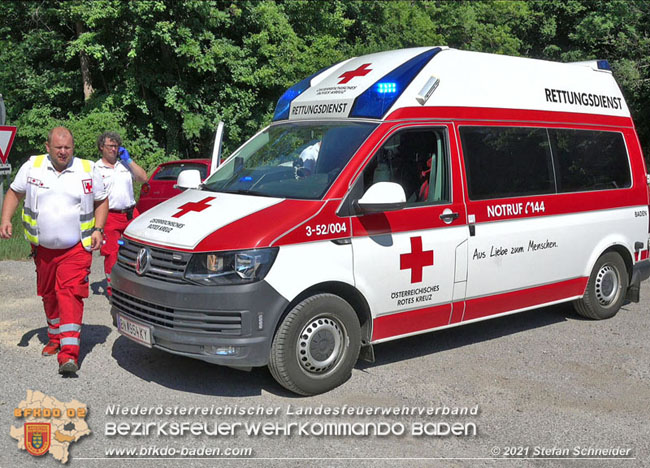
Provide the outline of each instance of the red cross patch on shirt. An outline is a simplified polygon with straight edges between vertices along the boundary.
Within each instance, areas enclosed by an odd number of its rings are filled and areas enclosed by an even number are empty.
[[[84,179],[83,181],[82,179],[82,184],[84,191],[85,194],[89,194],[92,193],[93,186],[92,185],[92,179]]]

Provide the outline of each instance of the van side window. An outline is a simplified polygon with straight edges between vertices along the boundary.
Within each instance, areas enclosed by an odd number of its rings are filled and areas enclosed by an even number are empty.
[[[583,130],[549,129],[549,134],[556,163],[556,170],[558,182],[558,192],[573,192],[595,190],[604,190],[629,187],[631,183],[629,163],[624,141],[621,133]]]
[[[552,161],[546,129],[540,128],[483,127],[472,127],[464,126],[459,129],[467,174],[469,199],[478,200],[551,193],[555,193],[555,186]]]
[[[449,185],[448,158],[445,129],[411,129],[398,132],[390,137],[386,143],[381,147],[365,168],[362,176],[364,193],[374,183],[385,181],[399,183],[405,191],[408,206],[442,203],[449,201]]]
[[[480,200],[509,197],[623,188],[631,186],[630,166],[623,137],[620,133],[588,130],[501,127],[478,127],[464,126],[459,129],[467,174],[469,199]]]

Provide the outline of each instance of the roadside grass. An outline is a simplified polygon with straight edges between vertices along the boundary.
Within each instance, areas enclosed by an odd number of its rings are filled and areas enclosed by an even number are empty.
[[[29,242],[24,237],[21,219],[22,207],[22,202],[12,217],[13,234],[11,239],[0,239],[0,261],[5,260],[27,260],[31,252],[31,248]]]
[[[21,202],[12,218],[13,232],[11,239],[0,239],[0,261],[7,260],[29,260],[29,256],[31,253],[31,247],[29,242],[24,237],[21,216],[23,203]],[[141,184],[134,184],[134,190],[135,200],[138,200]]]

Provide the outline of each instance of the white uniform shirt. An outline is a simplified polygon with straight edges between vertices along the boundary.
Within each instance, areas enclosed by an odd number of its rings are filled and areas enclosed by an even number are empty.
[[[300,157],[303,162],[303,166],[311,171],[313,171],[315,165],[318,158],[321,144],[320,140],[314,144],[306,148],[301,152]]]
[[[89,190],[88,179],[92,178],[92,190],[96,201],[105,199],[106,195],[101,175],[94,169],[90,175],[84,170],[81,160],[73,157],[70,165],[59,174],[53,167],[48,156],[43,162],[41,174],[45,174],[43,181],[27,175],[32,165],[28,160],[19,170],[14,181],[10,186],[12,190],[21,194],[26,192],[28,184],[36,185],[38,189],[36,203],[38,214],[39,245],[52,249],[66,249],[74,246],[81,241],[80,223],[81,199],[85,190]]]
[[[126,165],[119,159],[117,161],[114,167],[107,166],[101,159],[95,163],[95,167],[101,174],[108,197],[109,201],[109,209],[114,210],[122,210],[135,205],[133,189],[133,175]]]

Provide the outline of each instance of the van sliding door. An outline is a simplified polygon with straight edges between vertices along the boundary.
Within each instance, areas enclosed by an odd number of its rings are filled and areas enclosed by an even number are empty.
[[[462,320],[467,321],[582,297],[593,261],[607,246],[604,240],[619,228],[621,232],[633,231],[634,215],[625,210],[608,208],[624,207],[626,193],[631,185],[628,159],[621,132],[581,129],[529,127],[516,127],[487,123],[483,125],[460,125],[459,132],[467,184],[467,208],[470,227],[466,308]]]

